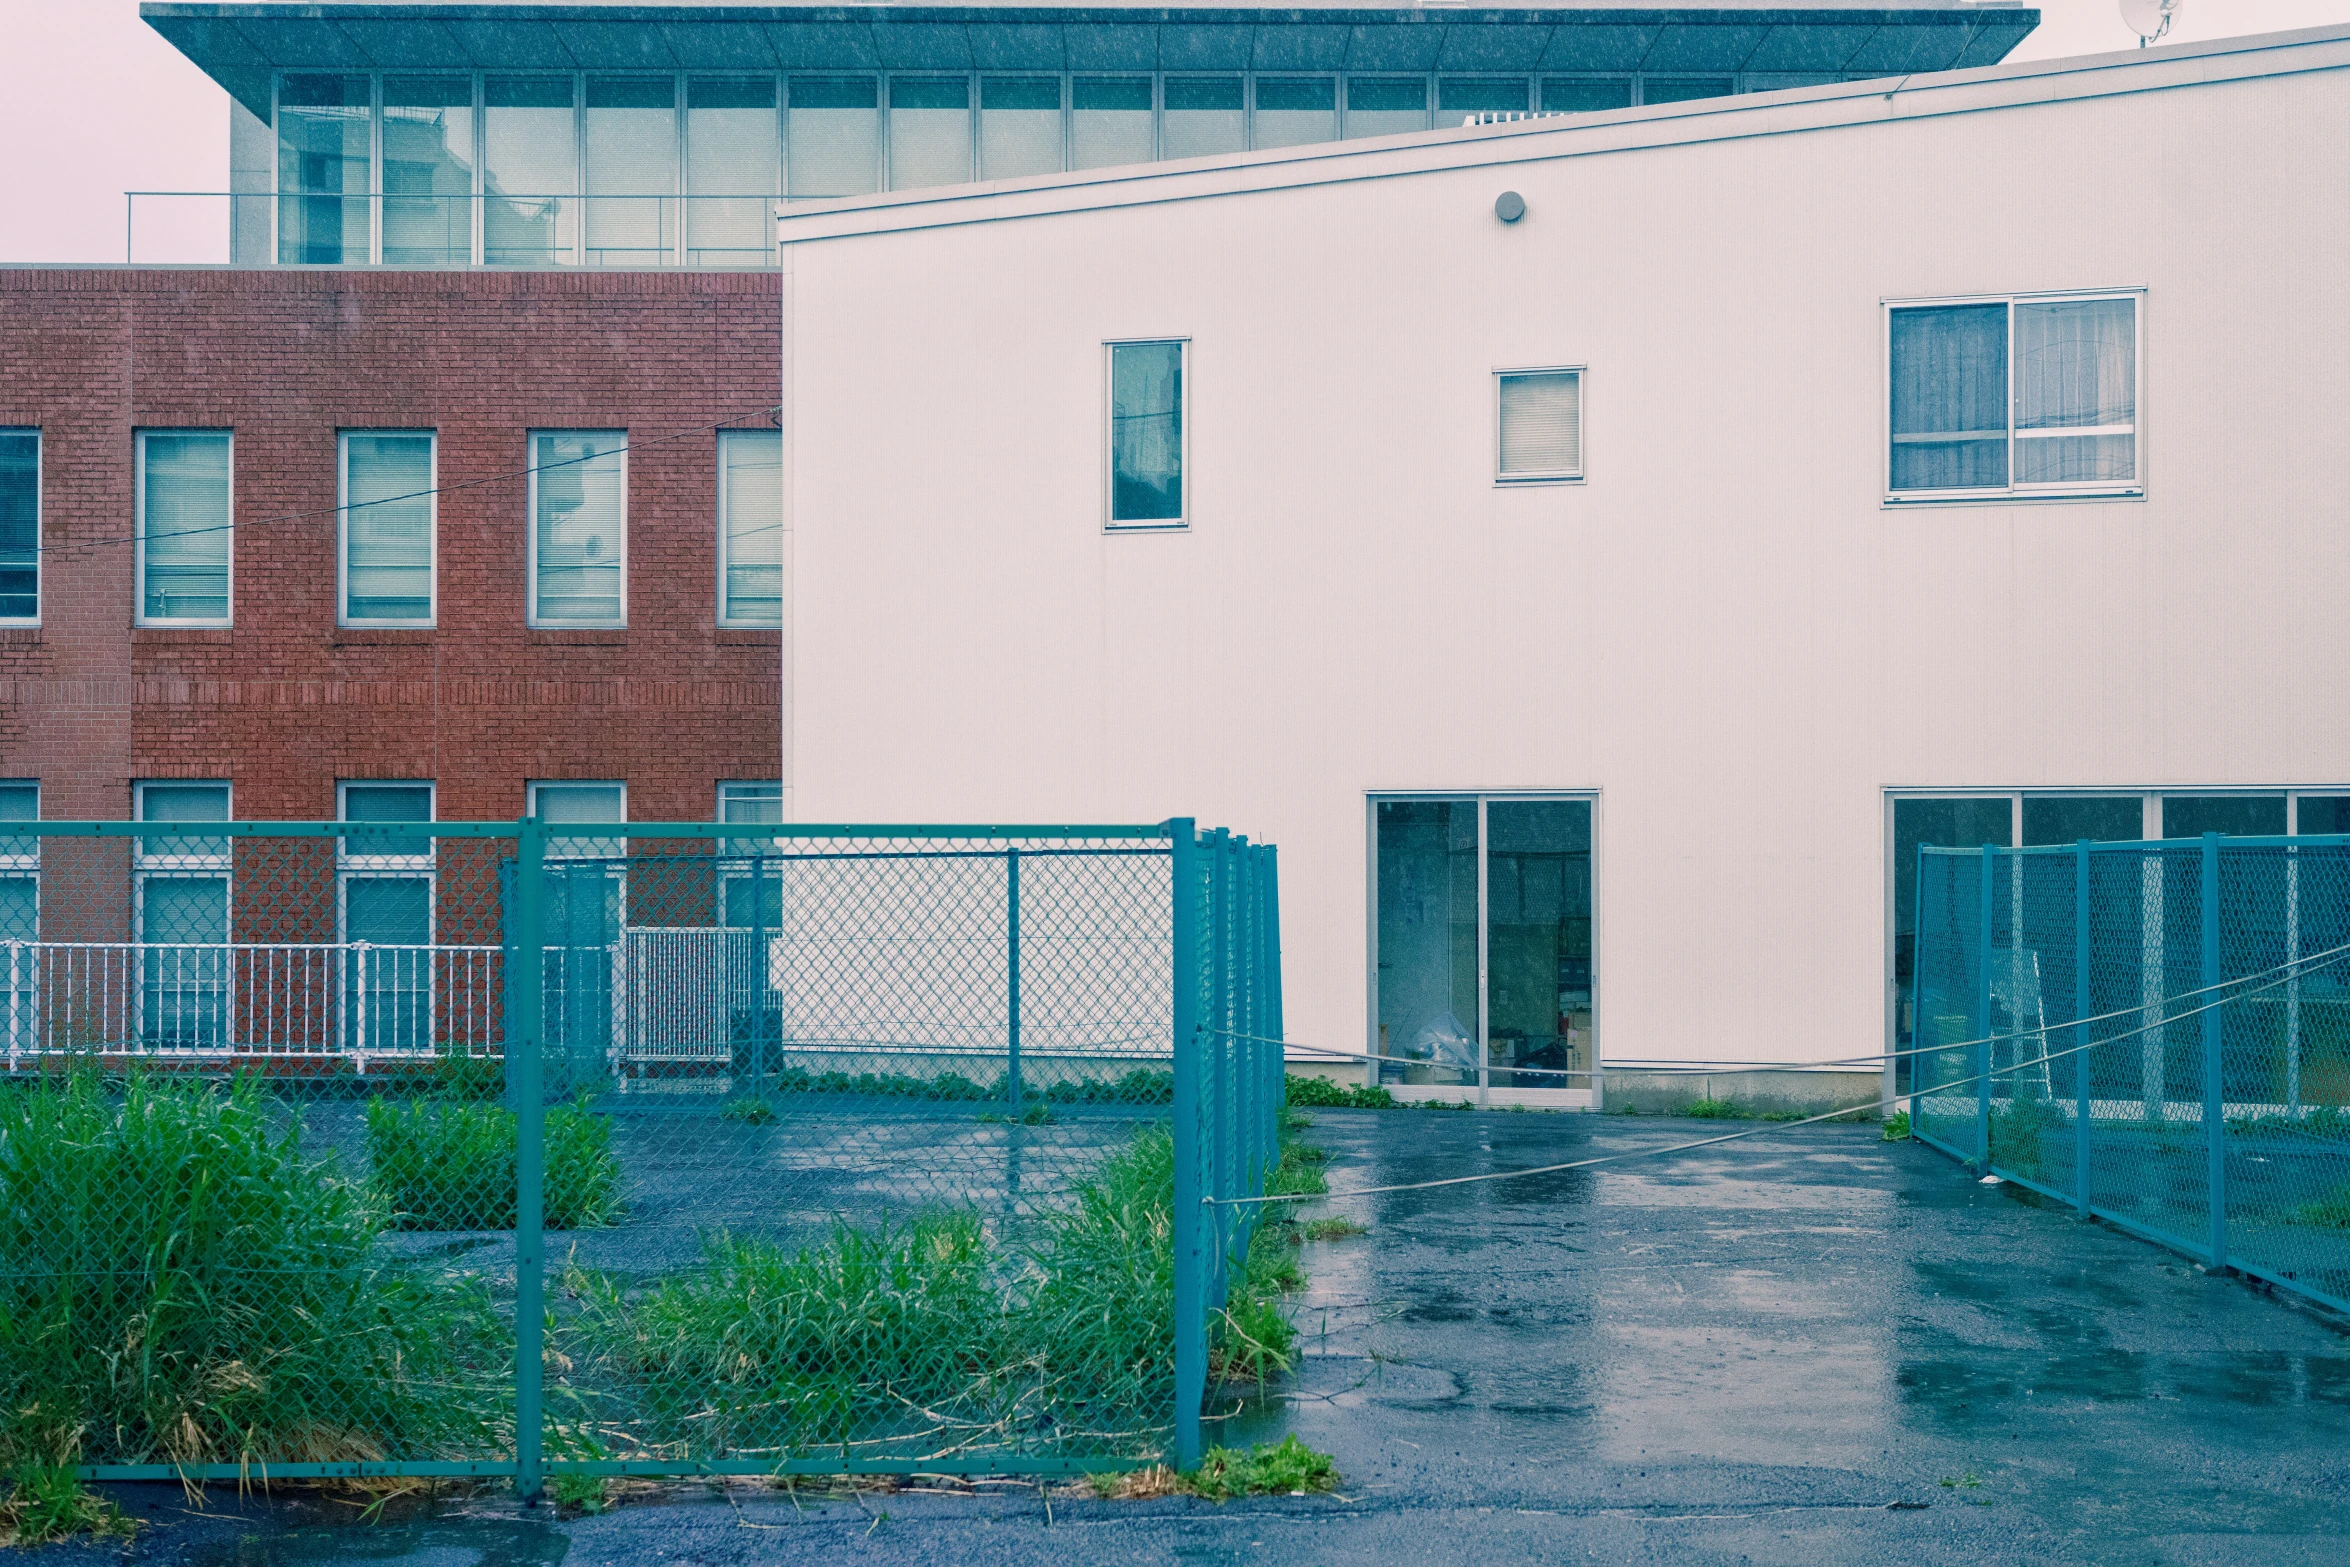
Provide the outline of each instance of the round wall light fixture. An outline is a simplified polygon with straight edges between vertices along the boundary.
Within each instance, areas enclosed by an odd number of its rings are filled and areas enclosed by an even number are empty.
[[[1514,224],[1522,218],[1526,211],[1526,202],[1520,194],[1514,191],[1504,191],[1496,200],[1494,207],[1495,214],[1500,221],[1506,224]]]

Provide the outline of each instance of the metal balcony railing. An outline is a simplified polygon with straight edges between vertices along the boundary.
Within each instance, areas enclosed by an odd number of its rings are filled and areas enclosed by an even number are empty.
[[[587,195],[271,194],[135,191],[126,193],[126,262],[151,265],[500,266],[538,268],[573,266],[731,268],[768,266],[775,262],[774,196]]]

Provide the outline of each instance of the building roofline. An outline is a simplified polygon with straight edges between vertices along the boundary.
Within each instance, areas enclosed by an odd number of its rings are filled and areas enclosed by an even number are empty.
[[[1535,120],[1093,171],[782,206],[778,222],[787,262],[792,246],[826,240],[1345,183],[1362,180],[1792,134],[2350,68],[2350,24],[2213,41],[1915,75],[1579,115],[1567,120]]]

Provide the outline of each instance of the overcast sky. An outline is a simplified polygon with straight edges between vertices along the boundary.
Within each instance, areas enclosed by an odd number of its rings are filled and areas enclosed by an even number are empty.
[[[0,144],[15,148],[0,206],[0,262],[124,260],[125,190],[223,191],[227,176],[227,96],[137,18],[137,0],[0,0]],[[2189,41],[2350,21],[2350,0],[2188,0],[2171,41]],[[2120,21],[2117,0],[2042,0],[2043,25],[2011,56],[2019,61],[2134,47],[2135,38]]]

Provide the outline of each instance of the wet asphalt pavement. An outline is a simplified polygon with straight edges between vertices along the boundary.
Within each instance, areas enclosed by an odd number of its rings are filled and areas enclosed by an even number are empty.
[[[1370,1233],[1305,1248],[1313,1285],[1299,1305],[1308,1354],[1294,1383],[1220,1423],[1225,1441],[1296,1433],[1335,1457],[1346,1482],[1335,1497],[1109,1504],[1007,1484],[974,1499],[917,1490],[828,1501],[690,1484],[599,1516],[565,1520],[494,1496],[398,1508],[366,1525],[340,1502],[240,1500],[216,1488],[202,1517],[165,1488],[119,1488],[124,1505],[153,1524],[131,1545],[55,1548],[45,1563],[121,1560],[227,1567],[353,1560],[422,1564],[868,1562],[1786,1563],[2350,1563],[2350,1326],[2004,1187],[1984,1187],[1929,1149],[1880,1143],[1874,1128],[1816,1127],[1604,1170],[1325,1203]],[[1700,1122],[1528,1114],[1319,1112],[1314,1130],[1338,1189],[1529,1165],[1688,1138]]]

